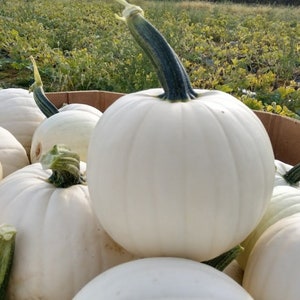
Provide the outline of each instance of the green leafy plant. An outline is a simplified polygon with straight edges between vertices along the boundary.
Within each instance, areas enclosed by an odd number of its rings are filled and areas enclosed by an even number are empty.
[[[274,102],[282,107],[287,107],[281,113],[298,117],[299,112],[300,74],[300,7],[264,6],[260,5],[252,6],[228,3],[211,3],[199,1],[142,1],[136,0],[135,4],[142,2],[147,12],[147,17],[163,33],[182,61],[190,76],[194,88],[219,89],[230,93],[244,101],[246,96],[240,90],[246,90],[256,94],[253,98],[262,103],[262,107],[249,98],[246,102],[253,106],[262,109]],[[113,2],[91,0],[83,4],[78,0],[72,1],[72,5],[65,5],[67,0],[41,1],[34,0],[23,2],[14,0],[3,2],[0,8],[0,88],[16,86],[28,88],[33,80],[31,74],[29,56],[33,55],[37,60],[45,85],[46,91],[56,91],[96,89],[128,93],[147,88],[159,86],[153,69],[139,48],[134,46],[126,30],[119,27],[113,15],[118,10]]]

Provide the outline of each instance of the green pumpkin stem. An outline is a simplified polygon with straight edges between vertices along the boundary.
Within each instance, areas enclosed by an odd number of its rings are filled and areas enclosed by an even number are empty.
[[[298,164],[294,166],[288,171],[283,175],[284,179],[291,185],[296,185],[300,180],[300,163],[298,163]]]
[[[7,224],[3,224],[1,225],[0,226],[0,299],[5,299],[5,296],[11,270],[13,262],[15,246],[16,229],[12,226]]]
[[[126,7],[125,8],[122,13],[123,17],[119,18],[125,21],[133,37],[151,61],[154,67],[160,83],[165,92],[160,97],[160,98],[174,102],[180,101],[182,102],[197,98],[197,93],[192,89],[190,81],[185,69],[175,52],[158,30],[143,17],[143,10],[139,7],[128,3],[124,0],[115,0]]]
[[[221,271],[223,271],[239,254],[244,250],[242,246],[240,245],[238,245],[236,246],[230,250],[210,260],[203,262],[204,263],[213,267]]]
[[[52,169],[52,175],[48,179],[48,181],[57,187],[62,188],[66,188],[78,184],[86,184],[86,180],[80,171],[80,159],[77,153],[73,152],[64,145],[55,145],[52,149],[42,156],[40,163],[41,162],[43,169]]]
[[[56,107],[47,97],[44,92],[43,88],[43,84],[34,58],[31,55],[30,58],[33,66],[34,76],[35,82],[30,86],[29,91],[29,92],[33,92],[33,96],[35,101],[37,105],[44,115],[48,118],[55,114],[59,112],[59,111]]]

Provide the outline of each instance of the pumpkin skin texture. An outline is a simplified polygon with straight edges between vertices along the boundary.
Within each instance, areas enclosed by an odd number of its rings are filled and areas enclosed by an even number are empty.
[[[177,299],[186,300],[197,299],[214,300],[253,299],[242,287],[225,274],[207,265],[197,262],[180,258],[163,257],[141,259],[122,264],[112,268],[101,274],[88,283],[74,298],[74,300],[122,300],[134,300],[147,299],[158,300]]]
[[[159,99],[162,89],[152,89],[123,96],[111,105],[103,114],[92,135],[89,147],[87,173],[90,195],[101,223],[114,240],[130,252],[142,257],[155,256],[178,256],[202,261],[211,259],[236,246],[255,228],[262,216],[271,197],[275,173],[273,152],[269,138],[261,122],[251,110],[234,97],[219,91],[195,90],[199,95],[197,99],[184,102],[173,103]]]
[[[103,271],[117,264],[130,260],[133,256],[117,245],[107,234],[99,224],[90,202],[87,186],[79,184],[66,188],[56,188],[46,180],[51,174],[50,170],[43,170],[39,162],[25,167],[4,178],[0,183],[0,223],[14,224],[17,229],[16,246],[13,266],[7,293],[10,300],[49,299],[70,299],[90,280]],[[85,163],[81,162],[82,171],[85,171]]]
[[[0,89],[0,126],[10,131],[23,146],[29,158],[32,136],[34,132],[37,127],[45,117],[36,104],[34,99],[32,95],[27,90],[19,88],[10,88],[6,89]]]
[[[17,170],[23,168],[29,164],[29,160],[25,149],[22,144],[18,141],[12,133],[6,129],[0,126],[0,160],[2,164],[2,176],[3,178]]]
[[[63,105],[59,110],[60,112],[72,110],[86,111],[94,114],[99,117],[101,117],[102,113],[102,112],[95,107],[93,107],[93,106],[81,103],[71,103],[69,104]]]
[[[300,287],[299,283],[300,271],[299,267],[300,263],[300,259],[299,255],[300,249],[300,215],[299,213],[280,220],[271,226],[264,232],[255,245],[251,253],[244,273],[243,284],[244,288],[257,300],[280,300],[284,299],[293,300],[298,300],[300,296]]]
[[[282,186],[275,186],[273,190],[272,198],[267,207],[267,209],[261,220],[254,230],[250,234],[241,244],[244,249],[238,256],[237,259],[241,267],[245,269],[250,254],[252,250],[259,238],[267,228],[284,218],[288,217],[295,214],[300,213],[300,190],[287,185]]]
[[[71,110],[67,111],[63,111],[53,115],[42,122],[35,131],[32,140],[30,155],[30,159],[32,163],[38,162],[42,156],[44,154],[48,151],[56,144],[62,143],[67,145],[71,150],[77,153],[82,161],[86,162],[89,142],[91,133],[99,119],[99,117],[93,113],[79,110]]]

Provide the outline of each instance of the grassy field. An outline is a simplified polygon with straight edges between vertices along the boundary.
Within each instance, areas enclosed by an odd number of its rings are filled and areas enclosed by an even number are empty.
[[[193,86],[197,88],[219,89],[233,94],[252,108],[268,110],[297,117],[294,112],[300,113],[300,7],[244,5],[226,3],[219,4],[200,1],[163,1],[157,2],[137,0],[133,3],[139,5],[144,9],[146,17],[162,32],[183,62],[190,76]],[[29,56],[33,55],[38,63],[46,91],[58,91],[99,89],[126,93],[158,86],[157,78],[148,60],[132,39],[124,23],[115,18],[114,13],[120,14],[123,8],[117,3],[110,1],[49,0],[7,1],[0,0],[0,88],[17,87],[29,88],[33,79]]]

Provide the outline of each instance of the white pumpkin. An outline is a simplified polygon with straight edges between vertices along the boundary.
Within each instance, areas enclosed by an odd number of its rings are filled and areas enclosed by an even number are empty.
[[[257,241],[251,253],[244,273],[243,282],[243,287],[252,295],[255,300],[280,300],[284,299],[293,300],[300,300],[300,287],[299,283],[300,273],[300,220],[300,213],[284,218],[275,223],[266,230]]]
[[[125,6],[124,18],[133,34],[154,63],[163,88],[146,90],[123,96],[111,105],[103,114],[94,130],[89,147],[87,169],[90,194],[97,214],[102,225],[112,238],[130,252],[143,257],[154,256],[178,256],[202,261],[211,259],[234,247],[244,240],[260,221],[272,194],[275,172],[272,146],[265,128],[253,111],[231,95],[218,91],[192,89],[187,75],[177,56],[159,33],[143,18],[141,8],[122,2]]]
[[[112,237],[131,252],[144,256],[155,256],[159,255],[182,256],[199,260],[206,260],[216,256],[240,243],[255,228],[262,216],[271,197],[274,178],[274,168],[272,148],[268,137],[263,126],[251,110],[229,95],[223,93],[197,90],[200,99],[184,102],[172,103],[158,99],[163,90],[155,89],[124,96],[111,105],[104,113],[94,130],[89,148],[87,173],[90,192],[99,219]]]
[[[43,85],[36,63],[32,55],[30,58],[33,64],[34,76],[35,81],[31,86],[29,90],[33,92],[33,96],[39,108],[47,117],[36,129],[32,138],[30,153],[30,159],[32,163],[38,162],[42,156],[52,148],[55,144],[64,144],[69,148],[80,156],[81,161],[86,162],[87,156],[88,146],[91,134],[102,113],[95,108],[88,107],[82,104],[70,108],[62,108],[59,110],[48,98],[44,92]]]
[[[7,299],[11,300],[40,299],[71,299],[87,282],[106,269],[135,257],[123,249],[110,238],[100,225],[91,204],[87,186],[83,184],[76,184],[66,188],[55,187],[48,179],[52,173],[49,169],[45,170],[39,162],[27,166],[2,179],[0,183],[0,222],[14,225],[18,232],[16,239],[16,246],[13,265],[9,282]],[[85,172],[85,163],[81,161],[81,172]]]
[[[237,259],[241,267],[241,268],[245,269],[249,256],[259,237],[263,234],[266,229],[279,220],[300,212],[300,190],[287,185],[281,186],[275,186],[273,192],[271,200],[268,205],[267,209],[263,217],[259,223],[256,227],[250,234],[241,244],[244,249],[238,256]]]
[[[0,126],[0,159],[2,166],[2,177],[5,177],[10,174],[19,169],[20,169],[29,164],[29,160],[25,149],[22,144],[18,141],[12,133],[6,129]]]
[[[214,300],[253,299],[244,289],[227,275],[207,265],[187,259],[167,257],[157,257],[141,259],[118,265],[106,271],[95,278],[84,287],[74,298],[74,300],[123,300],[127,299],[134,300],[148,299],[155,300],[163,300],[172,299],[189,300],[193,299]]]
[[[79,155],[82,161],[86,162],[89,142],[91,134],[95,126],[99,119],[99,116],[87,111],[73,110],[67,110],[53,115],[42,122],[36,129],[32,138],[32,141],[30,153],[30,159],[32,163],[39,161],[43,154],[50,150],[55,144],[64,144]]]
[[[32,136],[35,130],[40,123],[45,117],[36,104],[34,99],[32,95],[27,90],[19,88],[10,88],[6,89],[0,89],[0,126],[1,126],[10,131],[23,146],[25,149],[28,156],[29,157]]]

